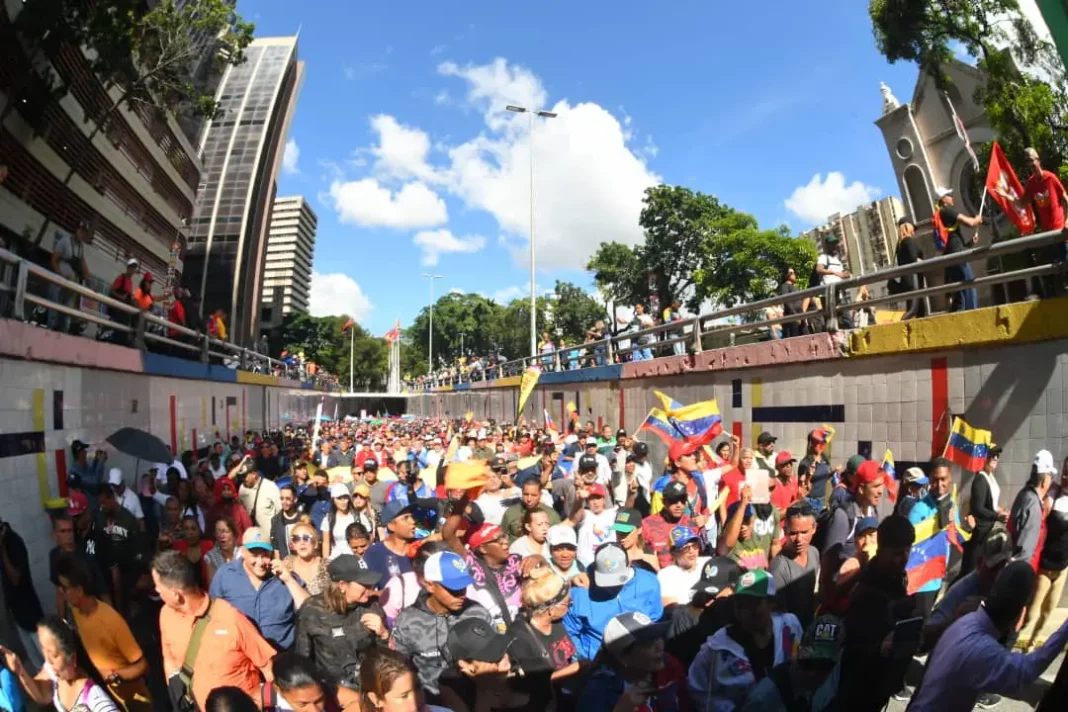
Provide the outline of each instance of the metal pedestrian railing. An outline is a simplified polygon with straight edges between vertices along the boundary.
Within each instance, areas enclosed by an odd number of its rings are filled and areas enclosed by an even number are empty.
[[[455,369],[446,369],[408,384],[408,390],[417,392],[442,387],[519,375],[527,368],[535,365],[551,371],[572,370],[636,360],[665,357],[677,353],[675,346],[682,345],[687,353],[700,353],[711,345],[734,345],[736,336],[769,333],[778,326],[795,325],[797,331],[834,333],[851,326],[847,314],[858,310],[893,303],[910,303],[918,299],[1011,283],[1062,275],[1067,269],[1063,251],[1057,251],[1058,258],[1044,264],[1035,264],[1050,247],[1064,245],[1068,239],[1068,230],[1054,230],[922,260],[909,265],[889,267],[878,271],[773,297],[635,331],[626,332],[544,353],[494,364],[463,373]],[[1030,265],[969,280],[924,286],[926,277],[963,264],[1004,257],[1008,255],[1026,255]],[[849,300],[849,293],[867,285],[886,283],[901,277],[915,277],[919,288],[856,302]],[[768,317],[769,310],[777,315]]]
[[[316,374],[308,378],[298,366],[185,327],[153,313],[97,292],[0,248],[0,316],[31,322],[35,311],[52,312],[46,319],[94,324],[98,338],[117,333],[124,336],[117,339],[106,339],[139,349],[165,353],[206,363],[215,362],[235,368],[301,380],[311,380],[318,386],[334,385],[323,375]],[[106,309],[87,309],[80,307],[83,298]],[[47,296],[30,287],[31,283],[44,286]]]

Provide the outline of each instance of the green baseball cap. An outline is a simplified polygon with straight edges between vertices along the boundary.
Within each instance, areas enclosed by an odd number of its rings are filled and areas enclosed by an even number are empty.
[[[770,574],[766,570],[758,569],[745,572],[738,580],[735,589],[735,596],[749,596],[763,598],[774,596],[775,592],[774,582]]]
[[[845,468],[846,473],[854,474],[860,465],[867,460],[863,455],[857,454],[850,457],[847,461]]]
[[[617,513],[613,524],[612,529],[621,533],[628,534],[633,531],[641,525],[641,515],[636,509],[630,508],[620,508]]]
[[[845,624],[840,618],[830,615],[824,615],[813,621],[805,631],[798,652],[798,660],[823,660],[835,662],[840,658],[845,637]]]

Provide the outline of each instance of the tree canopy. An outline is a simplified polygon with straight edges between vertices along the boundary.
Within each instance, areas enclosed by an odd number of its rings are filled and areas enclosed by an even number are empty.
[[[301,313],[291,313],[284,318],[281,329],[274,337],[275,341],[271,345],[272,354],[287,351],[292,354],[303,354],[306,359],[314,362],[327,371],[338,376],[341,383],[347,384],[350,356],[350,334],[342,329],[350,318],[344,315],[317,317]],[[388,373],[388,345],[385,339],[373,335],[359,325],[355,323],[352,346],[354,369],[354,384],[357,389],[372,389],[385,387]]]
[[[970,0],[966,2],[951,2],[947,0],[870,0],[869,11],[878,50],[891,62],[914,61],[944,89],[951,83],[943,67],[954,57],[954,48],[961,47],[976,59],[976,65],[985,77],[973,97],[982,107],[1008,157],[1018,167],[1026,165],[1023,149],[1029,146],[1035,147],[1043,158],[1043,166],[1068,178],[1068,87],[1065,83],[1064,68],[1052,46],[1038,38],[1016,0]],[[980,150],[988,155],[989,146]]]
[[[661,185],[647,188],[640,220],[645,236],[644,242],[632,247],[616,243],[602,243],[587,265],[601,291],[618,303],[630,305],[649,303],[651,288],[663,306],[678,298],[691,312],[698,312],[702,303],[709,300],[727,307],[772,295],[787,266],[793,266],[798,274],[807,276],[816,258],[814,247],[805,241],[793,238],[785,228],[761,231],[755,218],[723,204],[715,197],[678,186]]]
[[[530,304],[528,298],[519,298],[502,305],[482,295],[471,293],[449,293],[435,301],[433,317],[433,347],[435,363],[453,364],[460,357],[500,355],[510,360],[530,355]],[[536,301],[538,337],[547,330],[554,343],[575,343],[582,340],[585,331],[598,319],[605,318],[605,308],[581,288],[571,283],[558,281],[551,295],[538,297]],[[402,376],[414,376],[426,373],[429,330],[429,308],[424,308],[403,335],[401,357]]]

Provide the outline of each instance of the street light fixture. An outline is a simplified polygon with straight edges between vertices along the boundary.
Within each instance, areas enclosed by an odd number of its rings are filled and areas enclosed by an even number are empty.
[[[434,299],[434,280],[443,278],[443,275],[427,273],[422,273],[421,277],[429,279],[430,294],[429,309],[428,346],[428,375],[432,374],[433,370],[433,321]]]
[[[524,107],[513,105],[507,105],[506,110],[517,113],[526,113],[529,117],[529,162],[530,184],[530,350],[532,358],[537,356],[536,307],[534,223],[535,219],[534,194],[534,148],[533,141],[535,116],[548,119],[557,117],[557,113],[539,110],[535,111]]]

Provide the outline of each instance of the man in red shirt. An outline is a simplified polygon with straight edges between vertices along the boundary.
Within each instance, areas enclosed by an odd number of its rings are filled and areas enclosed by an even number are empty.
[[[788,451],[782,451],[777,454],[775,461],[777,476],[773,479],[770,500],[775,507],[783,512],[792,504],[799,499],[798,482],[793,470],[797,460]]]
[[[1042,168],[1040,157],[1035,148],[1027,148],[1025,152],[1030,162],[1032,172],[1024,187],[1024,193],[1020,202],[1024,204],[1031,203],[1034,207],[1040,231],[1062,230],[1065,225],[1065,206],[1068,202],[1068,194],[1056,174]]]
[[[695,526],[690,517],[685,514],[688,498],[687,486],[678,481],[671,481],[662,489],[663,507],[658,513],[643,518],[641,526],[641,536],[645,543],[652,548],[657,557],[659,565],[663,568],[674,563],[671,551],[669,535],[672,528],[679,525],[689,527]]]

